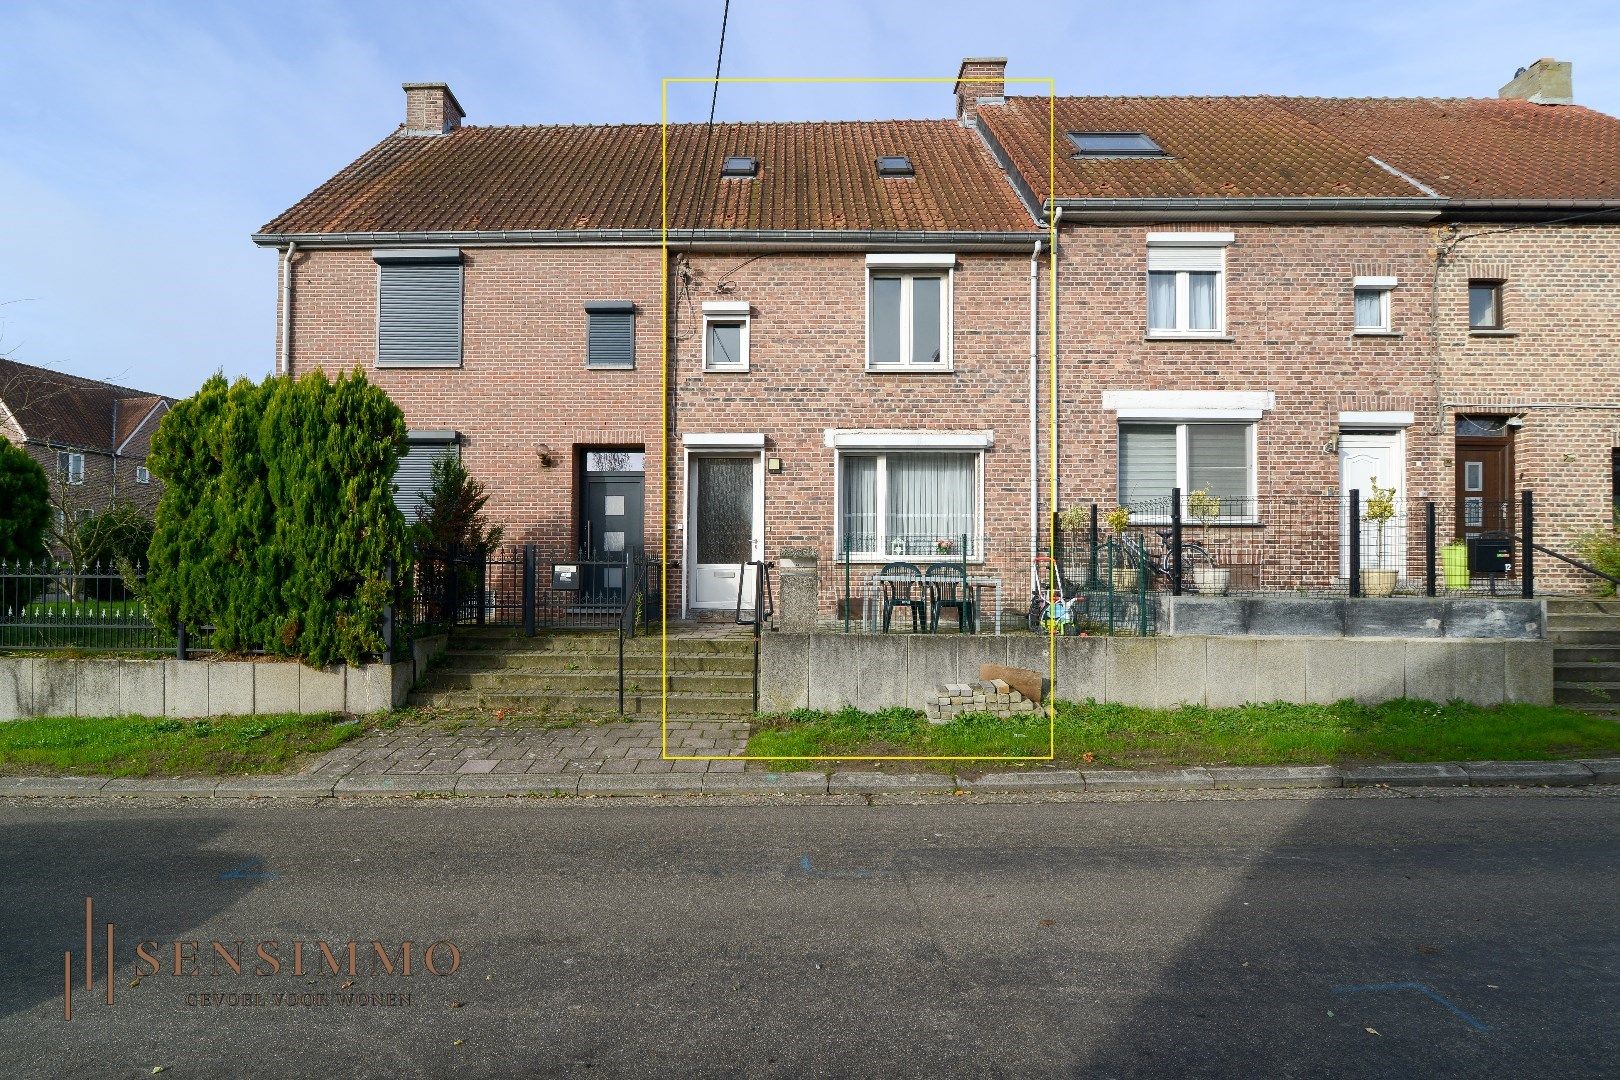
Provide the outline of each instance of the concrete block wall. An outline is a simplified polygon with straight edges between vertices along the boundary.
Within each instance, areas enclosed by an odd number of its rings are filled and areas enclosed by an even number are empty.
[[[1537,640],[1545,635],[1545,606],[1542,600],[1473,597],[1458,599],[1415,597],[1377,598],[1168,596],[1161,598],[1161,630],[1170,635],[1221,635],[1426,638],[1471,638]]]
[[[923,707],[939,685],[975,678],[981,663],[1007,664],[1039,671],[1051,678],[1055,698],[1165,708],[1191,704],[1220,707],[1272,702],[1329,703],[1346,698],[1370,704],[1406,697],[1442,701],[1458,699],[1482,705],[1516,702],[1552,704],[1553,659],[1551,643],[1539,640],[1193,636],[1148,638],[1098,637],[1059,639],[1049,659],[1047,639],[1033,636],[875,636],[831,634],[767,634],[761,641],[760,710]]]
[[[385,711],[403,704],[418,675],[445,646],[443,637],[414,642],[412,658],[390,665],[334,666],[321,670],[290,662],[223,660],[131,659],[72,659],[0,656],[0,721],[39,716],[167,716],[179,718],[288,713],[347,713],[361,715]]]

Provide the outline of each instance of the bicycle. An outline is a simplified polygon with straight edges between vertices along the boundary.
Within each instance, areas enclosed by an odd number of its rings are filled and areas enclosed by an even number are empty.
[[[1026,620],[1030,632],[1055,631],[1067,635],[1077,634],[1080,630],[1078,611],[1085,606],[1085,599],[1078,588],[1071,588],[1065,584],[1061,569],[1050,555],[1038,555],[1033,562],[1033,586]]]
[[[1161,542],[1156,565],[1150,560],[1144,537],[1125,538],[1121,545],[1122,557],[1127,564],[1139,570],[1144,570],[1152,577],[1162,578],[1167,582],[1173,582],[1174,561],[1171,541],[1173,529],[1154,530]],[[1195,571],[1202,568],[1213,569],[1219,565],[1218,558],[1198,542],[1184,540],[1182,546],[1182,592],[1198,592],[1194,583],[1199,576]]]

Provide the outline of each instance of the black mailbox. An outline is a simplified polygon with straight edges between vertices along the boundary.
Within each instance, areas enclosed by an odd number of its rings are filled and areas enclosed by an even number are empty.
[[[580,589],[577,564],[552,564],[552,589],[558,591],[577,591]]]
[[[1469,539],[1469,569],[1471,574],[1494,575],[1507,575],[1513,572],[1513,542],[1511,537],[1501,534],[1486,534]]]

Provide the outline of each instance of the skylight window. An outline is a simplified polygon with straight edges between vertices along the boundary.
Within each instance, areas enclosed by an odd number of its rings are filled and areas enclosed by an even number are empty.
[[[1070,132],[1068,136],[1081,157],[1145,157],[1164,156],[1165,152],[1153,139],[1140,132]]]
[[[755,157],[743,155],[735,155],[725,157],[722,168],[722,177],[746,178],[755,177],[758,171],[758,162]]]
[[[901,155],[890,155],[877,158],[877,169],[879,177],[911,177],[915,175],[913,166],[908,156]]]

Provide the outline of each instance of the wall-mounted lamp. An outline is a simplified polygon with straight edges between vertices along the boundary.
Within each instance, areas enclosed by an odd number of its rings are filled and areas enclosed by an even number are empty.
[[[1506,426],[1512,428],[1522,428],[1524,425],[1524,418],[1520,416],[1511,416],[1506,421]]]
[[[552,468],[555,464],[554,456],[548,447],[543,444],[537,447],[536,452],[540,467],[546,469]]]
[[[766,461],[766,468],[769,473],[776,474],[782,472],[782,460],[778,457],[768,457]]]
[[[1339,446],[1339,436],[1336,434],[1331,436],[1323,448],[1325,453],[1332,454],[1337,453]]]

